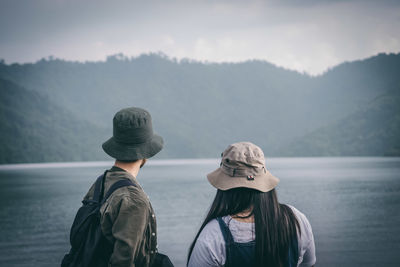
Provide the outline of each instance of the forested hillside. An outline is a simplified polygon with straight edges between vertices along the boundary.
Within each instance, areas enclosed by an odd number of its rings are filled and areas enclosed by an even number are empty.
[[[282,151],[283,155],[290,156],[301,154],[305,156],[357,156],[361,155],[366,156],[400,156],[400,86],[381,95],[377,97],[356,112],[326,127],[314,131],[293,142]]]
[[[261,146],[267,156],[346,155],[397,155],[398,140],[377,133],[357,142],[350,138],[348,142],[339,142],[331,140],[335,135],[341,135],[340,129],[332,126],[370,107],[374,100],[391,92],[400,86],[400,54],[382,54],[363,60],[344,63],[319,76],[314,77],[277,67],[265,61],[249,61],[241,63],[203,63],[187,60],[177,61],[160,54],[151,54],[129,59],[121,55],[111,56],[104,62],[70,62],[57,59],[45,59],[32,64],[0,64],[0,77],[23,87],[36,97],[45,99],[43,105],[62,109],[70,119],[70,124],[66,124],[65,132],[70,130],[76,134],[66,137],[68,141],[76,144],[92,135],[91,141],[81,144],[84,151],[77,156],[68,151],[57,157],[45,156],[45,149],[36,156],[28,157],[23,161],[91,160],[104,157],[101,151],[85,153],[100,146],[104,136],[111,135],[112,118],[115,112],[124,107],[137,106],[148,109],[152,113],[155,130],[164,137],[166,145],[159,157],[181,158],[186,157],[217,157],[227,144],[238,141],[251,141]],[[2,100],[2,110],[9,107],[14,113],[17,106],[24,112],[25,104],[18,96],[9,96],[6,84],[1,90],[8,98],[7,104]],[[2,162],[15,162],[21,146],[2,152]],[[25,125],[5,118],[7,127],[20,129],[21,134],[15,141],[26,138]],[[349,137],[363,136],[368,127],[356,127],[348,133]],[[391,105],[381,104],[382,113],[395,113]],[[389,135],[398,130],[398,126],[384,125]],[[386,145],[376,150],[380,143],[370,141],[384,139],[393,149]],[[88,130],[73,130],[75,122]],[[323,146],[314,143],[315,134],[324,136],[315,139],[315,142],[324,142]],[[42,133],[45,126],[41,124],[37,131]],[[379,120],[373,120],[368,123],[374,125]],[[53,112],[48,112],[49,119],[53,117]],[[364,119],[358,116],[355,121]],[[394,104],[399,104],[397,97]],[[298,146],[290,146],[295,142]]]
[[[38,93],[27,90],[6,80],[0,79],[0,123],[1,127],[0,150],[0,163],[7,163],[37,162],[58,161],[63,161],[67,160],[74,161],[93,159],[106,159],[100,152],[99,141],[107,136],[104,130],[90,123],[82,121],[63,109],[49,102],[46,98],[39,95]]]

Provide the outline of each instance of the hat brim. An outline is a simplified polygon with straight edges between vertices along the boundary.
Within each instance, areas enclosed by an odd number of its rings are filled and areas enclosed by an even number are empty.
[[[151,158],[163,149],[164,142],[161,136],[154,134],[152,138],[148,142],[137,144],[126,144],[117,142],[113,136],[110,139],[103,143],[102,147],[105,152],[110,156],[114,158],[119,160],[130,161],[135,161],[135,160]]]
[[[241,177],[233,177],[228,175],[221,170],[219,167],[218,169],[208,174],[207,178],[211,185],[212,185],[216,188],[224,191],[227,190],[240,187],[255,189],[262,192],[267,192],[271,190],[276,187],[279,182],[279,179],[271,174],[268,170],[263,174],[256,176],[254,176],[254,180],[248,180],[247,176]]]

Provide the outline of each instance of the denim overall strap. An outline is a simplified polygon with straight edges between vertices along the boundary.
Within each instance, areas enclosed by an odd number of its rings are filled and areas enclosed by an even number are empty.
[[[255,241],[244,243],[239,243],[235,242],[231,233],[228,227],[225,222],[221,218],[217,218],[222,233],[225,241],[226,252],[226,256],[225,267],[251,267],[255,265]]]
[[[296,238],[293,239],[292,242],[289,247],[288,258],[288,267],[297,267],[298,261],[298,244],[297,235]]]
[[[221,217],[218,217],[217,220],[218,222],[223,236],[226,244],[230,244],[234,242],[233,237],[229,229]]]
[[[218,216],[217,220],[219,224],[222,234],[224,238],[226,250],[226,258],[225,265],[223,265],[227,267],[230,266],[231,260],[231,253],[232,255],[231,248],[234,241],[233,237],[228,227],[220,216],[219,218]]]

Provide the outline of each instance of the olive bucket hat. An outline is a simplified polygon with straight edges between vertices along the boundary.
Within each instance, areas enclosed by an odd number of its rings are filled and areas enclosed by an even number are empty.
[[[152,126],[152,121],[150,113],[143,109],[135,107],[132,107],[123,109],[116,113],[113,119],[113,136],[102,145],[103,150],[112,157],[119,160],[130,161],[134,161],[140,159],[150,158],[159,152],[163,147],[163,140],[161,136],[154,134]]]
[[[265,167],[265,160],[263,151],[257,146],[249,142],[238,142],[230,145],[222,154],[222,158],[220,166],[218,169],[207,175],[208,181],[216,188],[225,191],[234,188],[243,187],[255,189],[264,192],[268,192],[277,186],[279,179],[272,175]]]

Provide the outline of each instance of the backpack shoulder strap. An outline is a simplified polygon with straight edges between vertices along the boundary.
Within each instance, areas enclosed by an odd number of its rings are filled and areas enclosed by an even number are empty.
[[[94,202],[100,203],[102,199],[102,197],[104,193],[104,183],[107,171],[105,171],[102,175],[98,177],[95,183],[95,187],[92,200]]]
[[[101,188],[103,177],[103,175],[102,175],[97,178],[95,183],[95,187],[92,200],[98,202],[99,200]]]
[[[108,198],[113,192],[122,187],[129,186],[136,186],[131,180],[127,179],[121,179],[113,184],[107,192],[102,200],[102,205]]]

